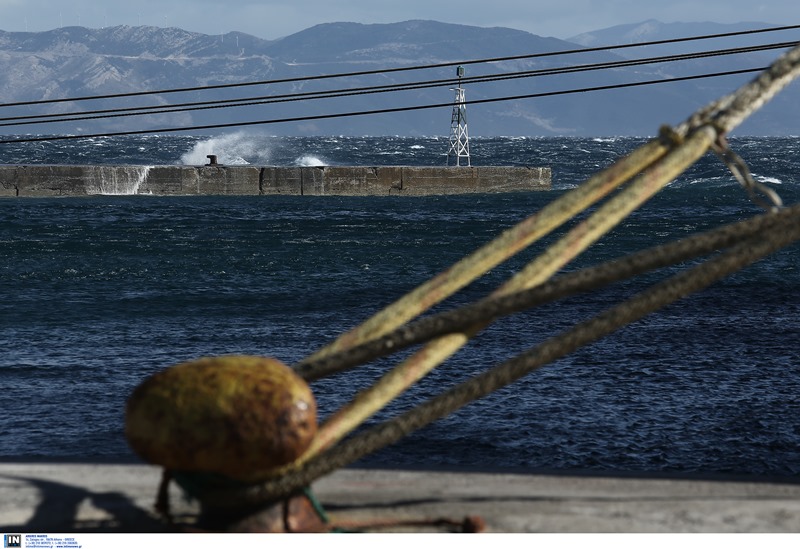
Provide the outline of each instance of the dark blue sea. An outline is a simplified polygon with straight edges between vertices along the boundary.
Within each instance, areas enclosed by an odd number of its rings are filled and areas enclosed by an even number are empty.
[[[238,353],[271,355],[292,364],[577,185],[645,140],[632,138],[484,138],[471,140],[473,164],[551,166],[554,189],[545,192],[435,197],[166,197],[117,195],[64,198],[0,198],[0,460],[135,460],[122,435],[126,396],[148,375],[167,366],[202,356]],[[800,476],[800,247],[795,245],[703,291],[573,354],[363,460],[361,465],[676,474]],[[210,153],[226,164],[293,165],[444,165],[446,138],[292,138],[233,134],[211,138],[173,135],[62,141],[0,146],[2,163],[203,164]],[[567,268],[582,267],[757,214],[759,210],[716,158],[708,155]],[[376,419],[387,418],[615,304],[665,276],[658,273],[514,316],[495,324]],[[730,139],[758,180],[773,187],[789,205],[800,201],[800,141],[796,138],[739,138]],[[385,360],[313,384],[323,418],[396,361]],[[563,230],[490,272],[442,305],[441,309],[477,300],[502,283]]]

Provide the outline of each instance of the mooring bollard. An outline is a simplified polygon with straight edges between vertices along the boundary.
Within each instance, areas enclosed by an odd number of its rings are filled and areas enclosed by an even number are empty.
[[[207,155],[207,157],[209,160],[209,164],[208,162],[207,166],[214,166],[218,165],[217,159],[217,155],[211,154]]]

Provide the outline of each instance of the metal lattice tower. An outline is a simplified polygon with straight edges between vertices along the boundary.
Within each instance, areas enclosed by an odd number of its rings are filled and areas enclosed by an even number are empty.
[[[460,65],[457,69],[458,82],[458,86],[454,88],[455,96],[451,120],[451,128],[449,140],[450,145],[447,157],[447,165],[450,165],[451,156],[455,158],[455,166],[470,166],[469,140],[466,114],[465,95],[464,90],[461,86],[461,79],[464,74],[464,68]]]

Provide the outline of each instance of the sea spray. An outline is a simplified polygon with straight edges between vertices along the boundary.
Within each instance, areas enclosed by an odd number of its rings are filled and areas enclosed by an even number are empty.
[[[308,167],[325,166],[326,164],[323,160],[315,156],[306,154],[299,157],[295,160],[295,165],[303,167]]]
[[[281,143],[281,139],[249,134],[239,132],[208,138],[194,144],[191,149],[181,156],[181,163],[185,165],[207,165],[209,155],[216,155],[218,163],[229,165],[289,165],[306,167],[330,165],[327,161],[318,155],[306,153],[297,155],[296,151],[293,159],[285,157],[289,151],[276,150],[274,140],[278,140],[277,149],[286,148],[286,143]],[[300,142],[293,145],[301,145]]]
[[[141,184],[145,181],[152,166],[88,166],[85,172],[87,180],[87,194],[116,195],[133,195],[138,194]]]
[[[181,162],[186,165],[203,165],[208,163],[208,155],[216,155],[218,163],[230,165],[269,164],[271,155],[270,146],[264,137],[239,132],[232,134],[227,134],[206,139],[195,144],[192,149],[181,156]]]

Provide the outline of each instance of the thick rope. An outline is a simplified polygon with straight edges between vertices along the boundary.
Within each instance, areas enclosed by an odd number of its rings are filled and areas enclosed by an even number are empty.
[[[538,346],[462,383],[405,413],[354,436],[304,464],[297,471],[291,471],[257,486],[233,492],[214,492],[204,495],[203,501],[213,507],[245,506],[264,503],[278,499],[308,485],[316,479],[397,441],[415,430],[451,413],[468,403],[483,397],[515,381],[525,375],[613,332],[675,301],[701,289],[774,252],[800,239],[800,224],[793,218],[764,230],[760,236],[746,239],[726,252],[699,265],[675,275],[626,301],[563,333],[547,340]]]

